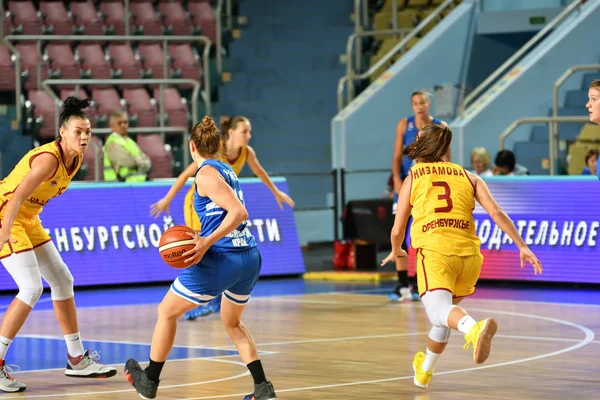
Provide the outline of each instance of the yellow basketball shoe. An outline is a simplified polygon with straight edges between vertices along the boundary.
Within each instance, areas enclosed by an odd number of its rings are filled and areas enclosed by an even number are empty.
[[[464,350],[467,350],[472,343],[474,350],[473,360],[476,364],[480,364],[486,361],[489,356],[491,349],[491,342],[497,330],[498,325],[494,318],[487,318],[487,319],[476,323],[465,336],[465,341]]]
[[[427,388],[433,374],[433,371],[425,371],[421,368],[425,360],[426,354],[422,352],[419,352],[415,354],[413,361],[413,369],[415,373],[414,380],[414,384],[419,387],[424,389]]]

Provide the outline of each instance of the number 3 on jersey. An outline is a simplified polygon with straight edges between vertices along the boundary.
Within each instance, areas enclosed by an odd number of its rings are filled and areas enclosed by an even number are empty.
[[[431,183],[435,187],[440,187],[444,189],[444,193],[438,195],[438,200],[443,201],[447,204],[443,207],[439,207],[434,209],[434,213],[450,212],[453,208],[453,203],[451,197],[451,192],[450,187],[447,182],[443,181],[435,181]]]

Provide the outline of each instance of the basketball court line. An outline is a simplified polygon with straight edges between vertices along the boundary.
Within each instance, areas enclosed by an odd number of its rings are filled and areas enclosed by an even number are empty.
[[[416,332],[412,333],[387,334],[383,335],[360,336],[348,337],[329,338],[319,339],[303,340],[280,342],[257,343],[257,347],[269,346],[290,345],[328,342],[343,341],[360,340],[384,338],[403,337],[411,336],[428,335],[430,332]],[[558,342],[580,342],[581,339],[568,338],[548,337],[527,336],[513,335],[506,335],[496,334],[495,337],[500,338],[526,340],[555,341]],[[233,346],[224,346],[218,350],[232,350],[236,348]],[[600,341],[592,341],[592,343],[600,343]]]
[[[578,349],[592,342],[595,337],[594,333],[588,328],[584,326],[564,320],[531,314],[505,311],[470,308],[470,310],[481,312],[501,314],[527,318],[543,320],[569,326],[578,329],[584,333],[586,337],[569,347],[552,352],[520,359],[513,360],[501,363],[447,371],[437,372],[436,376],[474,371],[518,364],[542,359],[567,353]],[[413,375],[408,376],[396,377],[373,380],[368,380],[316,386],[301,387],[284,389],[278,389],[277,392],[281,393],[312,390],[388,382],[402,380],[413,379]],[[104,394],[132,392],[132,389],[124,390],[101,391],[82,393],[72,393],[50,394],[27,396],[26,398],[40,398],[80,396],[84,395],[89,396]],[[161,386],[161,390],[165,389],[199,385],[237,379],[250,374],[247,370],[244,373],[214,380],[192,383]],[[203,397],[183,398],[179,400],[203,400],[244,396],[248,393],[236,393],[232,394]],[[226,362],[247,367],[242,362],[214,359],[208,359],[209,361],[222,362]],[[21,394],[20,396],[1,396],[7,399],[12,398],[25,398]]]
[[[320,292],[269,295],[253,296],[250,301],[261,301],[279,299],[278,301],[293,302],[297,302],[296,300],[287,298],[298,297],[310,297],[322,295],[330,296],[339,295],[344,295],[375,296],[381,299],[382,295],[376,293],[388,293],[390,288],[372,288],[341,290],[331,290]],[[600,304],[568,303],[528,300],[510,299],[499,299],[481,298],[473,297],[472,300],[492,302],[514,302],[530,304],[540,304],[583,307],[600,308]],[[109,305],[88,305],[77,306],[78,310],[103,308],[101,309],[125,307],[130,306],[157,305],[161,302],[153,302],[149,303],[144,303]],[[412,302],[402,303],[387,302],[390,305],[401,306],[410,305]],[[52,302],[51,297],[39,299],[38,303]],[[4,310],[8,308],[9,304],[4,305],[0,305],[0,310]],[[34,308],[32,312],[47,311],[49,310],[41,310]],[[367,304],[357,303],[356,305],[369,305]],[[337,304],[333,299],[331,304]],[[165,291],[169,290],[166,285]],[[75,295],[77,298],[77,291]]]
[[[559,319],[529,314],[505,311],[479,309],[469,308],[472,310],[482,312],[495,312],[493,313],[543,320],[573,327],[579,329],[585,334],[585,338],[579,341],[575,344],[566,348],[552,352],[530,357],[500,363],[440,372],[436,372],[435,376],[475,371],[518,364],[564,354],[578,349],[592,342],[595,336],[593,332],[588,328],[581,325]],[[292,392],[352,386],[367,384],[382,383],[403,380],[413,379],[414,375],[407,376],[360,381],[314,386],[283,389],[277,389],[278,393]],[[244,396],[244,393],[231,394],[214,396],[183,398],[177,400],[203,400]]]
[[[238,379],[250,375],[250,373],[247,369],[246,364],[242,363],[244,362],[217,359],[213,358],[200,358],[200,360],[206,360],[216,362],[228,363],[241,366],[246,370],[242,373],[222,378],[219,378],[206,381],[194,382],[182,384],[178,384],[161,386],[161,389],[165,389],[185,387],[201,385],[226,381]],[[32,395],[22,394],[15,396],[9,396],[1,395],[1,399],[18,399],[41,398],[63,397],[82,396],[89,396],[103,394],[122,393],[131,392],[135,393],[135,389],[125,389],[121,390],[100,391],[90,392],[68,393]],[[185,359],[189,361],[193,359]]]
[[[480,301],[495,302],[514,302],[530,304],[560,305],[563,306],[574,306],[585,307],[600,308],[600,304],[572,303],[554,302],[531,300],[509,299],[499,299],[485,298],[481,298],[474,296],[476,297],[469,297],[469,299]],[[325,294],[331,295],[338,294],[346,294],[362,296],[372,296],[381,297],[380,294],[373,293],[372,294],[373,290],[369,291],[366,290],[362,291],[350,291],[346,292],[342,291],[338,292],[329,292]],[[382,289],[381,292],[385,292]],[[406,303],[410,305],[410,302]]]
[[[237,354],[222,354],[211,356],[178,358],[168,359],[169,363],[171,361],[200,360],[209,359],[234,358],[240,356]],[[91,342],[115,344],[121,344],[143,346],[150,347],[150,343],[145,343],[129,341],[107,340],[98,340],[86,337],[84,342]],[[225,349],[213,347],[207,347],[200,345],[196,346],[184,345],[179,345],[175,344],[173,347],[202,350],[209,350],[218,351],[229,350],[236,351],[235,346],[231,349]],[[45,339],[64,341],[64,337],[61,336],[45,335],[25,334],[18,337],[22,338]],[[15,371],[16,374],[35,372],[42,372],[64,370],[64,366],[59,368],[30,369],[26,370]],[[259,355],[267,355],[278,354],[278,352],[272,351],[259,351]],[[106,363],[103,365],[114,366],[123,366],[123,363],[119,362],[119,363]]]

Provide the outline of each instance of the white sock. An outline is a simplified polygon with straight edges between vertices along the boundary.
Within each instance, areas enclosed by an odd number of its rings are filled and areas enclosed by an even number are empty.
[[[459,320],[457,328],[461,333],[467,334],[476,323],[476,322],[471,316],[467,315],[466,315]]]
[[[72,357],[77,357],[84,354],[84,350],[83,346],[79,332],[73,334],[65,335],[64,336],[68,351],[68,354]]]
[[[441,355],[433,352],[427,348],[426,352],[426,356],[422,366],[422,369],[427,372],[433,371],[437,362],[439,359]]]
[[[0,360],[4,360],[8,349],[13,340],[0,335]]]

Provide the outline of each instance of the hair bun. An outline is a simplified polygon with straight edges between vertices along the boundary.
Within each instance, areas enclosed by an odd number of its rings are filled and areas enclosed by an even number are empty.
[[[207,131],[215,129],[216,131],[216,126],[214,120],[209,116],[204,116],[201,121],[200,126],[201,130],[203,131]]]
[[[77,97],[73,96],[69,96],[64,102],[63,106],[65,110],[74,111],[80,111],[90,106],[91,102],[91,99],[80,99]]]

